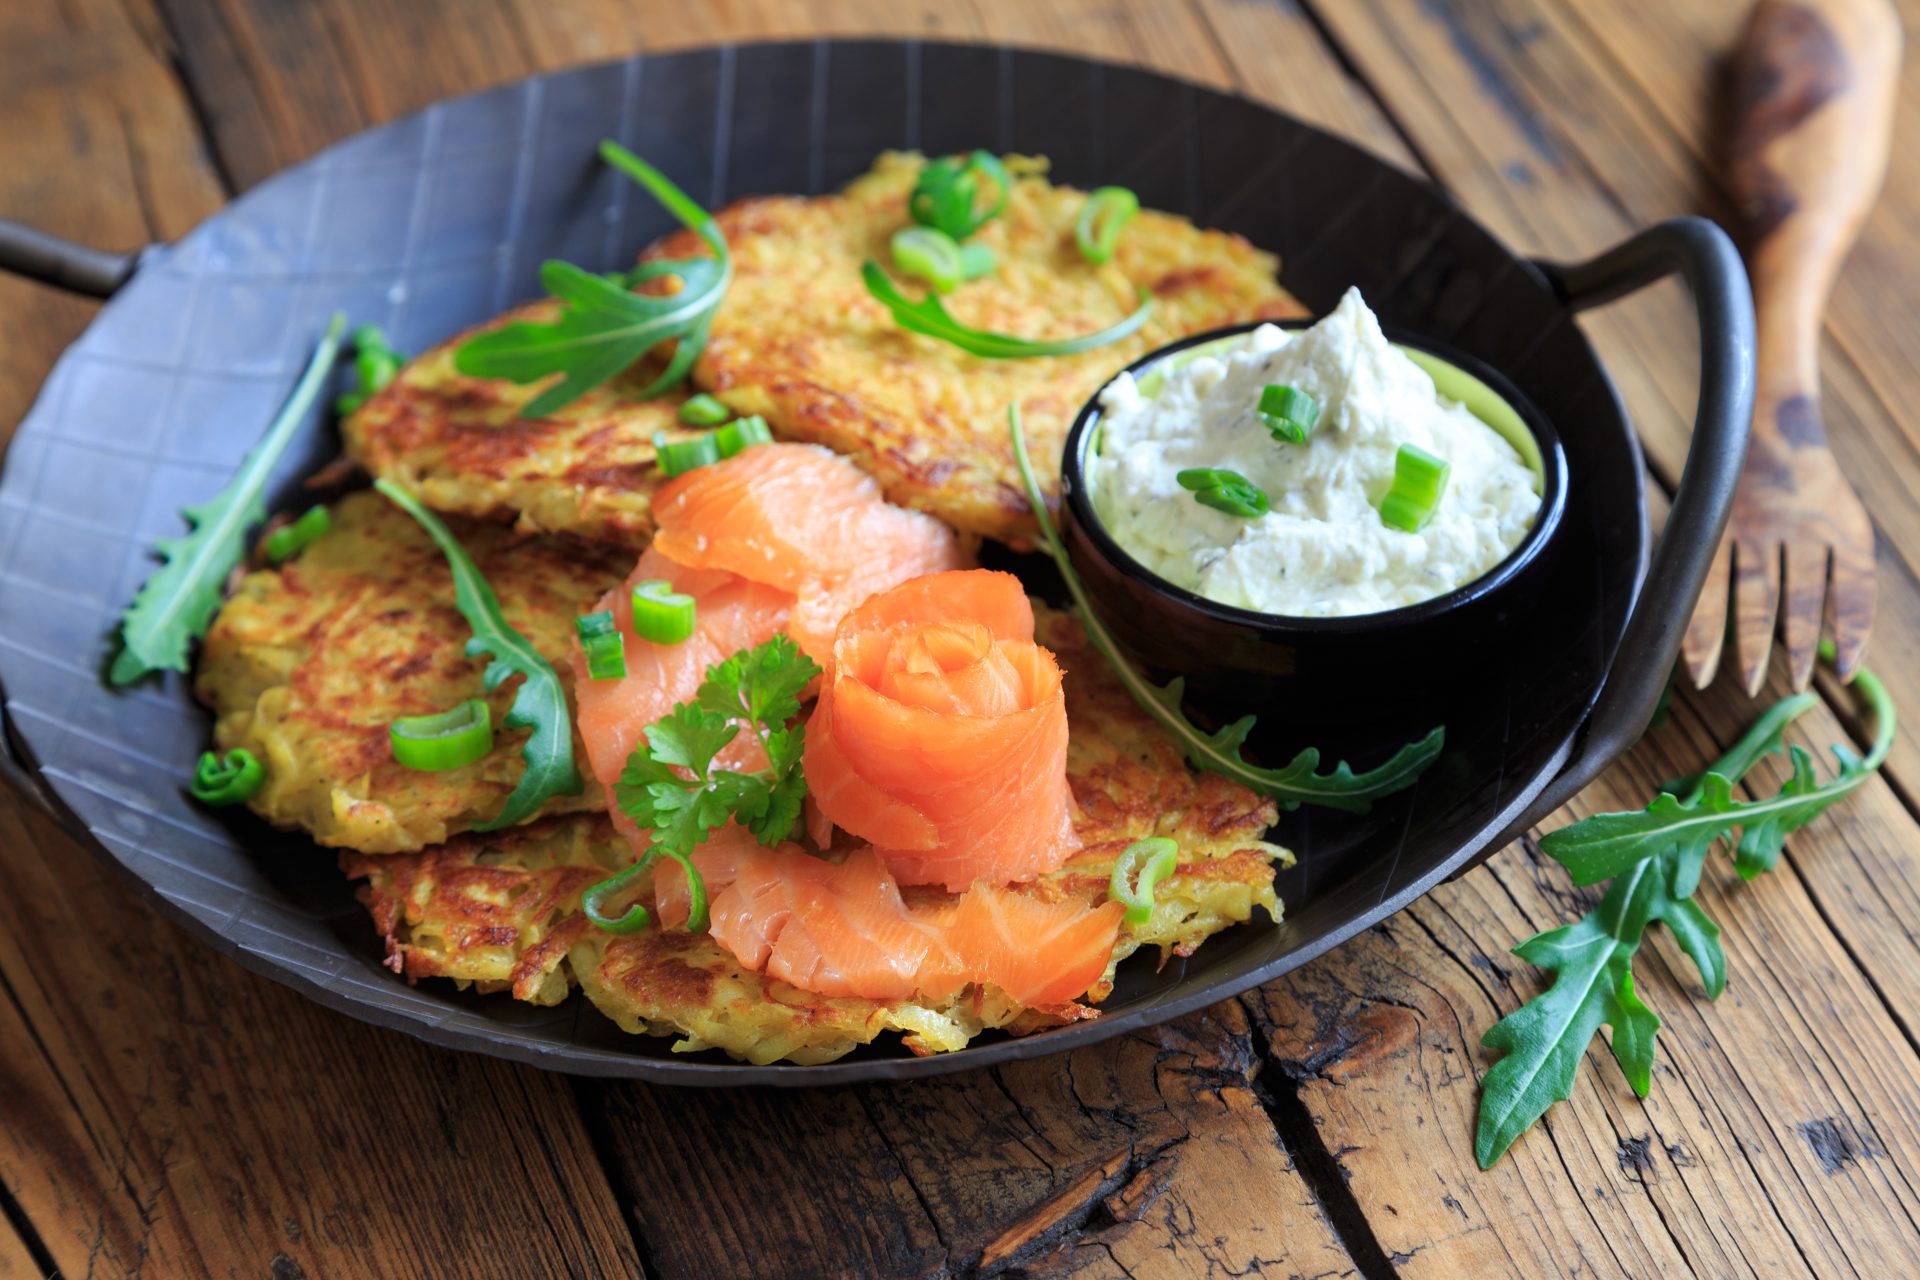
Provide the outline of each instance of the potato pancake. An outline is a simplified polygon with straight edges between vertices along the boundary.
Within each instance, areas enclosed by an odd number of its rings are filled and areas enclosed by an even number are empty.
[[[676,416],[688,393],[678,389],[644,401],[638,395],[661,372],[659,362],[645,359],[547,418],[523,419],[520,409],[546,386],[470,377],[456,370],[453,353],[475,333],[517,321],[551,322],[559,306],[550,300],[529,304],[432,349],[406,365],[393,381],[342,424],[348,454],[371,474],[396,480],[435,509],[490,520],[517,521],[522,531],[562,533],[641,548],[652,532],[651,497],[661,478],[655,463],[654,432],[679,440],[694,434]]]
[[[1078,409],[1117,369],[1174,338],[1236,322],[1306,314],[1277,284],[1277,260],[1236,235],[1198,229],[1185,219],[1145,209],[1125,228],[1112,261],[1098,267],[1081,258],[1072,234],[1085,194],[1044,180],[1044,162],[1009,159],[1015,181],[1004,210],[971,238],[996,255],[995,271],[946,295],[946,307],[963,324],[1026,338],[1065,338],[1104,328],[1134,311],[1143,292],[1155,302],[1150,321],[1127,339],[1075,356],[992,360],[901,329],[861,283],[862,260],[889,264],[889,237],[908,222],[905,204],[924,161],[916,154],[888,153],[837,196],[769,196],[738,201],[717,215],[733,254],[736,274],[694,373],[695,380],[739,412],[762,414],[777,436],[820,443],[852,456],[878,478],[891,501],[934,513],[961,530],[1021,543],[1035,531],[1008,442],[1007,407],[1019,403],[1042,487],[1054,493],[1064,435]],[[689,232],[654,245],[648,257],[682,257],[703,251]]]
[[[949,1052],[991,1026],[1024,1032],[1096,1014],[1084,1003],[1027,1010],[991,990],[970,989],[940,1005],[821,997],[747,970],[706,935],[652,928],[620,937],[591,928],[577,909],[581,890],[632,858],[603,815],[552,818],[499,836],[468,835],[440,849],[396,857],[343,857],[345,872],[368,882],[361,892],[386,943],[389,965],[410,978],[446,977],[546,1004],[560,999],[570,976],[600,1010],[628,1031],[677,1036],[676,1051],[716,1048],[748,1061],[828,1062],[890,1030],[902,1032],[915,1053]],[[1251,918],[1256,905],[1277,921],[1281,912],[1272,885],[1273,863],[1290,864],[1291,854],[1261,839],[1275,816],[1274,804],[1225,779],[1189,770],[1173,743],[1135,706],[1068,617],[1042,609],[1039,634],[1068,670],[1069,777],[1079,810],[1075,828],[1086,846],[1068,865],[1036,882],[1029,891],[1050,900],[1074,898],[1093,904],[1105,899],[1114,860],[1126,845],[1145,835],[1169,835],[1181,846],[1179,869],[1157,887],[1153,916],[1144,925],[1123,927],[1115,963],[1143,945],[1185,956],[1213,933]],[[1092,998],[1106,995],[1112,971]]]
[[[444,710],[473,697],[487,697],[498,725],[519,683],[513,679],[488,696],[481,681],[485,660],[465,656],[470,629],[455,607],[452,579],[444,557],[414,520],[374,492],[350,494],[334,507],[332,529],[282,566],[246,574],[209,629],[198,669],[195,692],[214,710],[216,749],[248,748],[267,768],[267,781],[248,803],[271,822],[305,828],[322,844],[386,854],[438,844],[497,812],[523,772],[521,731],[500,732],[489,756],[446,772],[417,772],[393,761],[388,730],[394,718]],[[455,520],[449,525],[497,595],[505,615],[554,666],[570,690],[573,619],[630,570],[632,553],[555,538],[520,536],[496,524]],[[548,803],[547,812],[596,809],[604,804],[598,786]]]

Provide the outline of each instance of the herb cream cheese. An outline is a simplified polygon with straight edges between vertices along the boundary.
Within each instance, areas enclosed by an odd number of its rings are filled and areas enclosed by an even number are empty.
[[[1334,311],[1308,329],[1291,332],[1269,325],[1112,381],[1101,395],[1100,439],[1088,469],[1094,511],[1113,538],[1143,566],[1177,585],[1220,603],[1281,616],[1351,616],[1403,607],[1447,593],[1490,571],[1522,540],[1539,512],[1541,477],[1507,438],[1460,403],[1440,395],[1427,371],[1387,339],[1357,290],[1349,290]],[[1417,533],[1383,524],[1377,508],[1393,484],[1397,452],[1402,444],[1416,445],[1450,463],[1451,476],[1432,519]],[[1235,471],[1266,493],[1271,510],[1250,519],[1209,508],[1175,480],[1189,467]],[[1264,387],[1288,385],[1312,397],[1321,413],[1305,444],[1278,440],[1256,412]]]

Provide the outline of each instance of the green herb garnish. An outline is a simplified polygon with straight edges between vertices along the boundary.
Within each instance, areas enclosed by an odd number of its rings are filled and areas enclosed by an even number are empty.
[[[1225,776],[1275,800],[1288,812],[1305,803],[1357,813],[1369,812],[1374,801],[1412,786],[1443,750],[1444,726],[1403,747],[1379,767],[1357,775],[1345,761],[1338,762],[1330,772],[1319,774],[1320,752],[1306,747],[1281,769],[1262,769],[1245,762],[1239,748],[1256,724],[1255,717],[1248,715],[1208,735],[1187,720],[1182,710],[1184,677],[1156,687],[1131,665],[1092,608],[1088,596],[1058,536],[1033,474],[1017,405],[1009,408],[1011,436],[1019,472],[1038,523],[1042,547],[1053,560],[1072,598],[1086,634],[1139,706],[1173,737],[1193,766]]]
[[[1405,532],[1417,532],[1426,526],[1436,513],[1450,476],[1450,462],[1412,444],[1403,444],[1397,449],[1394,480],[1378,509],[1382,523]]]
[[[372,396],[387,386],[398,373],[404,362],[404,357],[391,346],[383,331],[377,325],[356,326],[350,339],[355,352],[354,366],[355,384],[353,389],[338,396],[335,401],[336,413],[343,418],[356,411]]]
[[[862,265],[862,276],[869,293],[889,308],[897,324],[909,331],[940,339],[972,354],[993,359],[1029,358],[1077,354],[1121,340],[1140,329],[1151,315],[1155,302],[1143,292],[1139,308],[1119,322],[1093,333],[1057,340],[1027,339],[968,327],[953,319],[934,292],[917,302],[903,295],[876,262],[868,261]]]
[[[733,416],[731,410],[722,402],[709,394],[701,393],[690,398],[679,407],[678,416],[683,423],[702,426],[716,426],[727,421]]]
[[[1112,259],[1121,231],[1139,212],[1139,202],[1135,193],[1124,187],[1102,186],[1089,193],[1075,224],[1076,245],[1083,259],[1096,264],[1104,264]]]
[[[325,506],[316,505],[297,518],[273,530],[263,541],[262,550],[267,560],[273,564],[282,563],[310,543],[331,530],[331,515]]]
[[[707,927],[704,886],[690,854],[729,818],[737,820],[763,844],[772,846],[791,836],[807,791],[801,766],[805,726],[787,726],[799,714],[801,694],[822,670],[783,634],[712,666],[694,697],[648,727],[645,741],[633,751],[614,790],[618,808],[651,835],[651,843],[638,863],[588,892],[587,915],[601,928],[624,933],[646,926],[651,917],[638,903],[617,917],[605,911],[605,903],[661,855],[681,863],[693,898],[688,930],[697,932]],[[713,759],[737,737],[744,726],[759,738],[769,767],[750,773],[714,768]]]
[[[711,216],[658,171],[616,143],[604,140],[598,149],[602,158],[648,190],[683,225],[700,235],[713,250],[715,257],[651,261],[625,273],[593,274],[560,260],[545,261],[540,271],[543,286],[563,303],[560,319],[550,323],[516,322],[467,340],[456,352],[455,366],[466,375],[530,383],[558,374],[561,380],[532,399],[521,412],[527,418],[549,416],[634,363],[663,341],[675,340],[675,351],[661,375],[638,393],[643,400],[680,384],[707,343],[709,328],[733,275],[725,240]],[[679,279],[678,291],[665,295],[633,293],[636,286],[670,277]]]
[[[675,591],[671,583],[663,579],[650,579],[633,586],[630,596],[634,630],[641,637],[655,644],[668,645],[681,643],[691,637],[697,625],[697,602],[693,596]]]
[[[190,794],[200,803],[213,807],[225,807],[241,803],[259,791],[266,781],[266,773],[263,765],[251,752],[243,748],[235,748],[222,757],[211,751],[204,752],[199,759],[189,787]]]
[[[1836,745],[1837,775],[1825,784],[1816,780],[1810,753],[1791,745],[1792,776],[1771,799],[1744,801],[1734,799],[1732,789],[1763,757],[1782,748],[1784,728],[1818,701],[1813,693],[1798,694],[1773,706],[1735,746],[1699,776],[1673,783],[1643,811],[1594,815],[1542,837],[1541,849],[1570,869],[1579,885],[1613,879],[1598,905],[1578,922],[1537,935],[1514,949],[1516,955],[1554,973],[1553,985],[1487,1030],[1481,1043],[1505,1054],[1483,1077],[1475,1138],[1476,1159],[1488,1169],[1555,1102],[1570,1096],[1579,1062],[1602,1022],[1613,1027],[1612,1051],[1637,1096],[1648,1095],[1659,1018],[1635,995],[1631,964],[1649,924],[1663,921],[1698,970],[1708,998],[1717,998],[1725,986],[1726,962],[1717,927],[1692,899],[1706,859],[1716,841],[1731,844],[1736,871],[1748,879],[1776,865],[1786,837],[1861,785],[1884,761],[1895,738],[1896,713],[1879,679],[1863,667],[1855,680],[1875,722],[1876,736],[1865,759]]]
[[[691,470],[719,461],[721,456],[716,433],[709,432],[679,441],[669,441],[664,432],[655,432],[653,439],[657,467],[663,475],[670,478]]]
[[[531,729],[522,751],[526,769],[495,818],[474,825],[473,830],[490,831],[512,826],[530,817],[552,797],[581,794],[583,782],[574,761],[571,722],[566,693],[552,665],[506,619],[490,585],[445,525],[409,492],[389,479],[376,479],[374,487],[415,519],[435,542],[448,562],[455,586],[455,604],[474,633],[464,649],[468,657],[491,656],[483,674],[484,687],[491,692],[516,673],[524,679],[501,723],[503,727]]]
[[[1203,468],[1188,468],[1176,473],[1176,481],[1180,486],[1193,492],[1197,502],[1227,514],[1246,518],[1255,518],[1266,513],[1271,508],[1266,493],[1240,473],[1226,469]]]
[[[890,252],[896,271],[923,280],[936,294],[950,292],[966,278],[960,245],[950,236],[930,227],[912,225],[896,231],[890,239]]]
[[[1126,907],[1124,918],[1127,923],[1137,925],[1149,922],[1154,905],[1154,889],[1158,882],[1174,871],[1177,865],[1178,845],[1167,837],[1149,837],[1130,843],[1116,861],[1110,877],[1109,896]]]
[[[494,741],[490,709],[486,700],[475,697],[445,711],[399,718],[391,722],[389,729],[390,746],[394,760],[405,767],[419,771],[442,772],[476,762],[491,753]]]
[[[965,157],[948,157],[926,163],[918,175],[908,201],[909,215],[919,224],[945,234],[955,242],[963,241],[1002,211],[1010,193],[1012,182],[1001,161],[989,152],[976,149]],[[980,185],[982,177],[994,187],[989,202],[983,205]]]
[[[159,540],[157,550],[164,563],[145,582],[121,619],[122,648],[110,667],[109,680],[122,686],[158,670],[187,671],[190,644],[203,637],[219,605],[227,576],[246,557],[246,531],[266,518],[262,495],[270,476],[315,402],[337,356],[346,317],[336,312],[291,394],[227,487],[210,500],[182,512],[192,529],[185,536]]]
[[[1258,417],[1277,441],[1304,445],[1320,416],[1320,406],[1312,396],[1293,387],[1284,385],[1267,385],[1263,389],[1257,410]]]

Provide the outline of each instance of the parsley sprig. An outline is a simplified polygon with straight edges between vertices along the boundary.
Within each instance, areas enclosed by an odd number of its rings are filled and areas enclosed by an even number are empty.
[[[822,669],[781,634],[712,666],[694,697],[648,727],[645,741],[633,751],[614,790],[617,807],[640,827],[651,831],[651,843],[639,862],[589,890],[583,898],[583,910],[598,927],[620,934],[648,926],[651,916],[638,903],[616,917],[606,908],[643,870],[663,855],[679,863],[687,876],[690,896],[689,931],[699,932],[708,926],[703,879],[690,858],[694,849],[729,819],[737,820],[763,844],[772,846],[792,836],[807,791],[801,764],[805,726],[788,724],[799,714],[802,693]],[[767,768],[746,773],[714,767],[714,760],[744,729],[756,735],[769,762]]]
[[[492,692],[513,674],[523,679],[501,724],[532,730],[522,749],[525,770],[499,813],[489,820],[474,824],[475,831],[491,831],[513,826],[533,816],[551,797],[580,795],[584,784],[574,761],[571,719],[566,693],[554,668],[506,618],[490,585],[446,525],[404,488],[386,478],[376,480],[374,487],[415,519],[434,541],[447,560],[455,586],[455,604],[473,632],[465,647],[468,657],[489,656],[483,675],[485,688]]]
[[[1418,741],[1403,746],[1385,764],[1358,774],[1345,761],[1337,762],[1330,772],[1318,772],[1321,756],[1317,748],[1304,748],[1286,765],[1276,769],[1256,767],[1242,758],[1241,747],[1257,721],[1253,715],[1244,716],[1209,735],[1192,724],[1183,713],[1184,677],[1163,686],[1153,684],[1128,661],[1091,606],[1083,586],[1059,538],[1032,471],[1018,407],[1010,405],[1009,416],[1013,448],[1025,490],[1039,525],[1041,543],[1063,577],[1087,636],[1140,707],[1173,737],[1194,767],[1223,775],[1275,800],[1290,812],[1305,803],[1355,813],[1368,813],[1374,801],[1412,786],[1443,750],[1445,727],[1439,725]]]
[[[679,385],[705,347],[712,322],[733,276],[726,241],[713,217],[661,173],[610,139],[601,143],[598,151],[605,161],[641,185],[679,221],[707,241],[715,257],[650,261],[628,272],[595,274],[558,259],[542,263],[540,282],[562,305],[560,317],[551,323],[516,322],[467,340],[455,353],[455,367],[468,376],[507,379],[522,385],[560,374],[560,380],[527,403],[521,414],[529,419],[550,415],[618,374],[662,342],[676,339],[674,351],[664,371],[638,394],[645,399]],[[637,286],[676,277],[680,287],[670,294],[635,293]]]
[[[121,620],[122,645],[109,670],[110,683],[123,686],[159,669],[186,672],[190,644],[204,637],[219,606],[227,577],[245,556],[247,531],[266,518],[263,495],[273,471],[307,417],[338,355],[346,317],[336,312],[290,396],[228,485],[212,498],[182,512],[192,527],[184,536],[159,540],[157,551],[164,562],[143,584]]]
[[[1771,707],[1737,744],[1701,775],[1666,783],[1661,794],[1643,811],[1594,815],[1543,837],[1542,850],[1570,869],[1577,885],[1612,880],[1597,906],[1578,922],[1539,934],[1514,949],[1516,955],[1555,974],[1552,986],[1490,1028],[1481,1043],[1505,1054],[1482,1079],[1474,1148],[1481,1168],[1488,1168],[1555,1102],[1569,1097],[1581,1058],[1603,1022],[1614,1029],[1610,1048],[1636,1094],[1648,1094],[1659,1018],[1636,996],[1631,964],[1649,924],[1663,922],[1695,966],[1710,1000],[1724,989],[1727,966],[1717,927],[1692,899],[1708,856],[1717,841],[1731,846],[1736,871],[1747,880],[1777,865],[1785,838],[1864,783],[1888,756],[1896,730],[1895,710],[1878,678],[1863,667],[1855,682],[1875,722],[1876,735],[1866,758],[1836,745],[1837,773],[1823,784],[1816,776],[1812,756],[1798,745],[1788,747],[1793,773],[1771,799],[1736,800],[1732,789],[1761,759],[1782,749],[1784,729],[1818,701],[1814,693],[1797,694]]]

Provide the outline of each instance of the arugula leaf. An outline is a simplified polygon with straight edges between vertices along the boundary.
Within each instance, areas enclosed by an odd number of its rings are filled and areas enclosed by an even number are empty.
[[[547,800],[556,796],[581,794],[584,783],[574,761],[571,720],[565,691],[552,665],[507,621],[489,584],[445,525],[404,488],[384,477],[373,486],[416,520],[443,552],[454,580],[456,606],[474,632],[465,649],[468,657],[491,656],[483,674],[484,687],[491,692],[516,673],[524,679],[501,723],[506,727],[532,730],[523,747],[524,772],[496,817],[473,826],[476,831],[491,831],[513,826],[534,815]]]
[[[346,316],[335,312],[297,384],[235,476],[217,496],[182,512],[192,528],[185,536],[159,540],[157,550],[164,563],[143,584],[121,620],[122,647],[111,666],[109,680],[123,686],[157,670],[187,671],[190,644],[204,636],[219,605],[227,576],[245,558],[247,529],[266,518],[262,495],[274,469],[309,412],[338,355]]]
[[[646,739],[630,756],[615,787],[615,804],[640,827],[650,830],[651,842],[635,868],[644,868],[663,855],[679,861],[686,872],[695,905],[687,921],[690,932],[706,929],[704,884],[689,855],[728,819],[736,819],[762,843],[771,846],[792,836],[807,791],[801,764],[805,728],[787,725],[799,713],[801,694],[822,670],[783,634],[760,645],[738,652],[710,668],[695,696],[646,728]],[[769,767],[749,773],[713,768],[714,758],[737,737],[743,725],[760,739]],[[595,888],[591,920],[618,933],[645,926],[649,916],[638,904],[616,919],[601,916],[600,904],[638,873],[632,867]]]
[[[1439,755],[1445,744],[1445,726],[1438,726],[1421,739],[1401,747],[1387,763],[1357,774],[1345,761],[1337,762],[1331,771],[1319,773],[1320,751],[1307,747],[1280,769],[1259,768],[1245,761],[1239,750],[1257,721],[1250,714],[1208,735],[1191,723],[1183,713],[1184,677],[1162,686],[1153,684],[1127,660],[1093,608],[1064,548],[1033,475],[1017,404],[1008,407],[1012,441],[1023,484],[1039,525],[1041,545],[1054,562],[1069,591],[1086,634],[1139,706],[1175,739],[1188,760],[1197,768],[1220,774],[1278,801],[1289,812],[1306,803],[1355,813],[1367,813],[1376,800],[1412,786]]]
[[[1578,922],[1538,935],[1515,948],[1515,954],[1555,974],[1552,986],[1487,1030],[1481,1043],[1505,1054],[1483,1077],[1474,1148],[1481,1168],[1489,1168],[1553,1103],[1570,1096],[1579,1063],[1602,1022],[1614,1027],[1612,1050],[1637,1095],[1647,1095],[1659,1020],[1633,993],[1631,962],[1649,924],[1663,922],[1696,967],[1710,1000],[1725,990],[1726,962],[1718,928],[1692,899],[1710,848],[1742,828],[1735,852],[1735,868],[1747,879],[1776,865],[1785,837],[1860,785],[1886,757],[1896,732],[1894,709],[1878,679],[1863,668],[1855,679],[1876,721],[1876,738],[1866,759],[1838,747],[1839,775],[1824,785],[1814,775],[1811,756],[1798,746],[1789,748],[1794,773],[1773,799],[1736,801],[1732,788],[1764,757],[1782,748],[1784,729],[1819,700],[1807,692],[1778,702],[1723,756],[1695,779],[1669,784],[1683,793],[1663,792],[1643,812],[1594,815],[1542,838],[1542,849],[1571,869],[1578,884],[1613,878],[1599,904]]]
[[[1154,300],[1143,292],[1139,308],[1121,320],[1096,332],[1055,340],[1029,339],[972,328],[953,318],[933,291],[917,302],[900,292],[877,262],[869,260],[862,264],[862,276],[868,292],[888,308],[897,324],[909,331],[943,340],[979,357],[1003,359],[1060,356],[1093,350],[1131,335],[1144,325],[1154,309]]]
[[[559,374],[559,380],[531,400],[521,411],[526,418],[549,416],[610,379],[664,341],[677,340],[664,372],[638,393],[644,400],[681,383],[705,346],[713,317],[732,279],[732,266],[726,242],[711,216],[659,172],[616,143],[603,140],[598,150],[605,161],[643,186],[685,226],[702,236],[716,257],[651,261],[630,271],[597,275],[560,260],[548,260],[540,270],[542,285],[563,305],[559,319],[549,323],[516,322],[467,340],[455,353],[455,365],[462,373],[526,384]],[[638,285],[675,277],[679,287],[670,294],[635,294]]]

